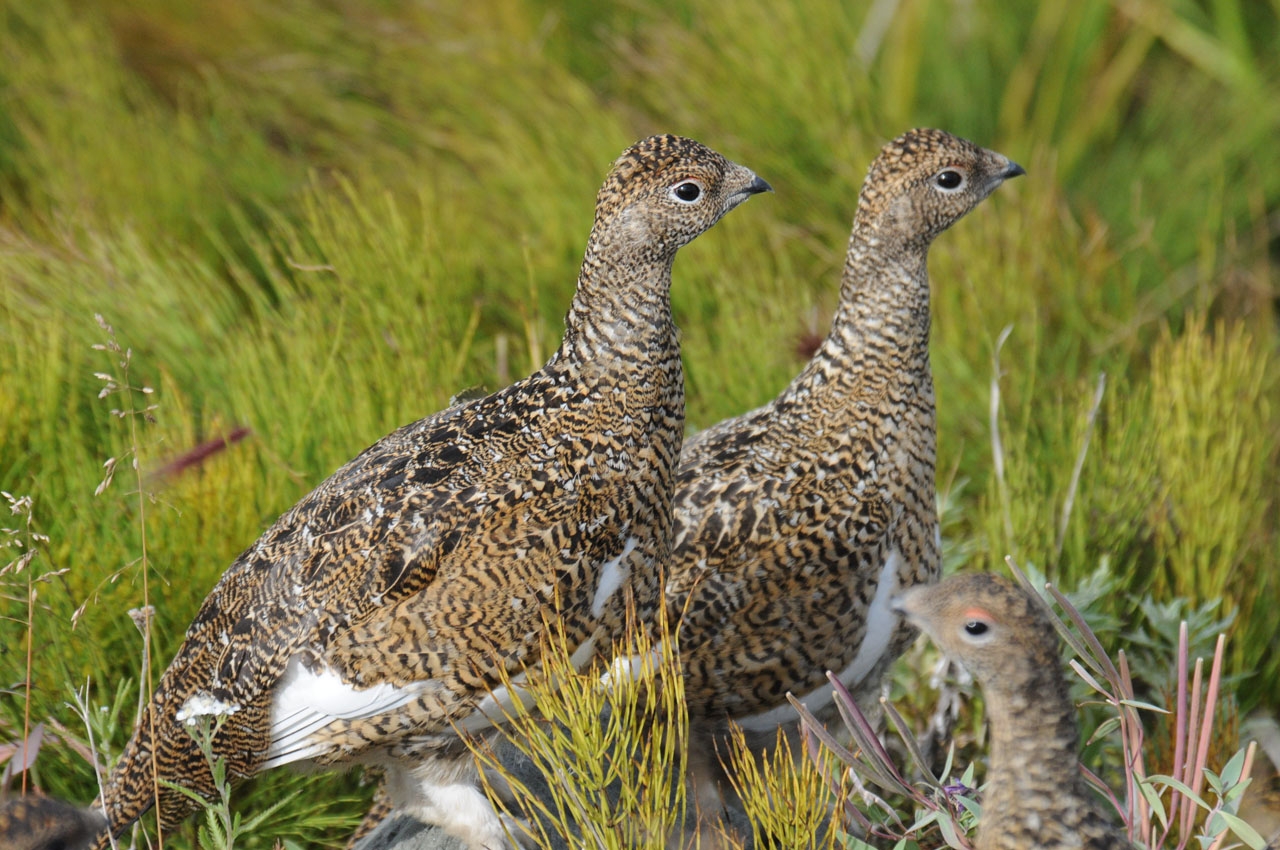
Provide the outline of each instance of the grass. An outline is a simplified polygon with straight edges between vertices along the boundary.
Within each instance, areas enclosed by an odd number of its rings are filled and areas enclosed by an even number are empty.
[[[472,747],[485,770],[484,785],[500,811],[529,824],[526,836],[542,847],[558,847],[560,842],[609,850],[660,845],[684,828],[686,811],[684,782],[688,728],[678,656],[666,618],[661,616],[652,636],[629,617],[627,633],[614,643],[614,657],[631,661],[602,670],[598,664],[583,672],[576,670],[562,630],[547,624],[542,667],[515,686],[504,676],[504,685],[513,693],[524,692],[533,711],[505,710],[501,737],[533,767],[522,775],[509,767],[511,759],[483,741]]]
[[[151,657],[163,664],[220,571],[272,521],[334,468],[392,428],[438,409],[466,386],[498,386],[534,366],[556,341],[571,291],[597,185],[613,156],[636,138],[659,129],[692,134],[767,177],[778,193],[694,243],[677,262],[674,304],[683,334],[692,429],[768,400],[802,365],[801,338],[826,329],[857,189],[878,144],[915,124],[942,126],[1009,154],[1029,171],[938,241],[932,260],[940,486],[948,495],[948,553],[965,568],[997,568],[1009,553],[1072,588],[1104,566],[1119,582],[1099,610],[1125,623],[1146,597],[1198,607],[1217,598],[1236,615],[1225,672],[1240,706],[1280,707],[1280,664],[1271,621],[1254,610],[1279,593],[1277,348],[1275,271],[1280,195],[1279,6],[1235,0],[1023,0],[991,10],[940,0],[604,3],[486,0],[445,8],[296,0],[273,4],[49,0],[0,8],[0,491],[30,498],[29,562],[0,575],[0,726],[11,743],[41,722],[63,726],[20,780],[82,802],[94,796],[93,770],[73,745],[72,690],[90,680],[89,702],[108,706],[145,688],[144,641],[126,612],[151,603]],[[247,793],[268,802],[308,789],[275,816],[300,842],[339,841],[359,814],[351,779],[278,775],[261,777]],[[155,411],[135,435],[101,400],[98,313],[111,325]],[[94,496],[106,460],[136,451],[141,479]],[[171,475],[152,474],[199,445],[245,431],[249,435]],[[134,719],[128,706],[94,734],[103,755],[119,751]],[[242,837],[237,846],[269,846],[267,835]],[[190,826],[165,846],[191,846]]]

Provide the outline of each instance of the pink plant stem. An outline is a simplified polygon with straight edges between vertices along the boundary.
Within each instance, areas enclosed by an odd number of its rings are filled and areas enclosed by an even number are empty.
[[[1195,663],[1189,702],[1189,719],[1186,726],[1187,738],[1187,753],[1198,751],[1199,718],[1201,703],[1201,694],[1203,675],[1203,659],[1198,658]],[[1191,799],[1180,795],[1180,810],[1182,814],[1180,820],[1181,832],[1179,844],[1179,850],[1188,844],[1195,806]],[[1196,771],[1196,767],[1191,758],[1184,765],[1183,774],[1177,778],[1191,789],[1194,781],[1193,775]]]
[[[1208,752],[1212,739],[1212,728],[1219,690],[1225,643],[1225,636],[1220,634],[1216,644],[1210,676],[1205,696],[1204,708],[1195,765],[1194,782],[1191,786],[1198,796],[1203,786],[1205,769],[1208,761]]]
[[[1138,789],[1138,783],[1145,778],[1145,766],[1143,758],[1143,748],[1144,736],[1142,724],[1133,708],[1118,703],[1125,756],[1129,769],[1125,771],[1126,793],[1130,811],[1129,825],[1129,838],[1134,838],[1134,825],[1149,823],[1149,805]],[[1120,699],[1133,699],[1134,693],[1131,674],[1125,653],[1121,650],[1118,654],[1119,690]]]
[[[1187,722],[1188,704],[1187,682],[1189,655],[1189,641],[1187,624],[1184,620],[1180,625],[1177,659],[1176,695],[1174,722],[1175,750],[1171,775],[1181,781],[1184,777],[1187,746],[1187,731],[1190,726]],[[1185,806],[1189,802],[1175,792],[1174,801],[1178,803],[1177,811],[1171,811],[1170,825],[1165,830],[1166,837],[1173,824],[1182,820]]]
[[[1082,764],[1080,764],[1080,771],[1090,785],[1109,800],[1115,808],[1117,812],[1123,814],[1123,810],[1119,801],[1108,785],[1098,776]]]
[[[1241,769],[1240,780],[1242,782],[1250,780],[1252,767],[1258,745],[1257,740],[1251,740],[1247,746],[1245,758]],[[1261,789],[1253,789],[1257,792]]]
[[[851,715],[865,735],[867,740],[874,748],[874,757],[889,770],[894,779],[907,789],[914,790],[914,785],[908,781],[898,770],[890,755],[884,748],[874,730],[848,690],[836,675],[828,671],[827,676],[839,698],[851,711]]]
[[[1187,681],[1189,649],[1188,644],[1188,627],[1184,620],[1180,625],[1177,661],[1176,704],[1174,721],[1175,737],[1175,749],[1172,775],[1181,779],[1186,751],[1186,726],[1184,722],[1187,711]]]

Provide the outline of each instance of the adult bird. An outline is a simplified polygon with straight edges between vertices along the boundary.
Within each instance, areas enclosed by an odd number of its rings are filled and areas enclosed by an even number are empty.
[[[729,719],[742,726],[758,747],[771,743],[780,727],[794,733],[796,715],[784,697],[791,691],[820,716],[833,704],[828,668],[855,692],[877,688],[882,672],[914,634],[893,615],[888,602],[902,588],[935,580],[941,571],[935,493],[935,403],[929,356],[930,292],[926,257],[934,239],[1023,169],[1004,156],[940,130],[914,129],[887,143],[871,165],[860,192],[842,276],[839,304],[830,332],[803,371],[769,404],[701,431],[686,442],[677,475],[673,546],[666,592],[673,622],[680,620],[679,636],[691,722],[690,769],[703,812],[720,805],[725,784],[719,761]]]
[[[213,747],[237,780],[282,764],[383,766],[396,804],[427,822],[438,824],[472,848],[504,848],[503,826],[476,785],[475,769],[459,733],[483,729],[503,698],[501,672],[517,677],[536,662],[547,625],[560,628],[581,662],[622,632],[620,596],[632,598],[642,618],[662,603],[656,565],[668,556],[673,478],[682,440],[684,395],[678,341],[670,309],[671,271],[676,252],[753,194],[770,189],[757,175],[691,139],[664,134],[643,140],[618,157],[602,188],[562,343],[541,370],[493,395],[462,403],[393,432],[350,461],[287,512],[232,564],[203,604],[107,784],[101,801],[113,836],[157,803],[162,828],[171,829],[194,807],[187,797],[166,787],[166,780],[212,797],[212,774],[183,723],[208,715],[224,717]]]
[[[1100,808],[1100,799],[1082,777],[1078,756],[1078,727],[1061,666],[1057,635],[1043,604],[1002,576],[987,573],[959,575],[935,585],[914,587],[897,598],[893,607],[910,622],[927,633],[942,650],[965,666],[982,687],[992,743],[975,850],[1129,850],[1133,846]]]

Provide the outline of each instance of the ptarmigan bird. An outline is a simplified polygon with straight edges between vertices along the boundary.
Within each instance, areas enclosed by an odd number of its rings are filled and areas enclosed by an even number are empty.
[[[674,623],[677,619],[692,722],[690,762],[700,807],[715,806],[723,721],[731,717],[762,745],[797,717],[784,696],[793,691],[816,713],[830,707],[832,690],[824,671],[835,669],[846,686],[877,685],[883,668],[899,654],[914,633],[889,611],[889,601],[899,589],[938,578],[940,567],[935,492],[935,405],[929,358],[930,302],[926,263],[931,241],[1023,169],[1005,157],[939,130],[915,129],[888,143],[871,166],[861,190],[843,273],[839,306],[830,333],[805,369],[772,403],[693,435],[683,449],[674,504],[674,543],[666,595]]]
[[[52,797],[36,794],[31,794],[6,800],[0,804],[0,848],[7,850],[81,850],[87,846],[106,824],[99,812],[82,809]]]
[[[1133,846],[1102,812],[1097,796],[1082,778],[1078,756],[1078,733],[1073,706],[1061,668],[1057,636],[1043,604],[1000,575],[966,573],[934,585],[913,587],[898,597],[893,607],[969,670],[982,687],[991,737],[991,751],[975,850],[1127,850]]]
[[[438,824],[473,848],[505,846],[501,824],[475,784],[475,768],[456,731],[484,728],[501,698],[499,670],[514,676],[536,659],[548,619],[560,623],[579,660],[621,633],[621,605],[607,605],[616,594],[631,594],[643,618],[662,603],[655,565],[668,557],[673,479],[683,430],[683,379],[669,290],[676,251],[768,183],[695,141],[663,134],[639,142],[619,156],[598,195],[595,217],[561,346],[538,372],[496,394],[462,403],[391,433],[345,465],[285,514],[233,563],[206,600],[106,786],[103,801],[111,832],[117,834],[154,804],[155,774],[210,796],[212,776],[182,722],[201,715],[227,715],[214,746],[235,778],[287,763],[383,765],[396,803],[425,821]],[[187,798],[160,786],[161,823],[170,828],[193,808]]]

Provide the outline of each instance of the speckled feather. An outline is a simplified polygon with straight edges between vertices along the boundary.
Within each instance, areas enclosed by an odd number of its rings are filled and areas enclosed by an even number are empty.
[[[106,824],[99,813],[78,808],[58,799],[36,794],[0,801],[0,848],[7,850],[78,850],[88,846],[90,841]]]
[[[789,691],[803,696],[825,684],[825,671],[849,668],[867,639],[868,612],[884,577],[903,587],[935,580],[940,571],[935,495],[935,404],[928,350],[930,322],[926,255],[933,239],[1022,169],[1004,157],[939,130],[918,129],[889,142],[871,166],[862,188],[844,267],[839,307],[828,337],[800,375],[772,403],[698,433],[686,443],[678,470],[672,566],[666,593],[674,616],[683,615],[680,637],[691,715],[706,718],[759,716],[764,732]],[[860,678],[901,652],[913,631],[881,613],[885,622],[850,677]],[[954,190],[941,189],[935,181],[948,169],[962,175],[965,182]],[[887,593],[877,603],[887,612]]]
[[[176,716],[193,698],[234,708],[215,744],[234,777],[253,775],[272,749],[273,702],[288,671],[328,672],[371,697],[384,691],[408,696],[399,703],[331,722],[300,737],[293,752],[274,752],[269,762],[382,763],[456,757],[462,748],[450,724],[468,719],[499,676],[535,660],[546,617],[559,617],[571,642],[604,642],[619,632],[618,607],[595,601],[602,563],[620,557],[621,592],[654,609],[660,594],[653,565],[668,556],[670,498],[683,427],[683,388],[677,336],[670,314],[670,270],[677,251],[751,194],[769,188],[753,174],[692,140],[659,135],[638,143],[619,157],[598,196],[596,214],[562,345],[540,371],[496,394],[466,402],[399,429],[354,458],[291,509],[233,563],[204,603],[151,703],[155,734],[145,715],[106,787],[104,802],[112,831],[117,833],[153,805],[152,751],[159,777],[211,794],[211,774]],[[161,821],[170,827],[192,809],[185,797],[160,789]],[[674,187],[693,180],[703,190],[693,204],[676,197]]]
[[[989,573],[955,576],[937,585],[913,588],[900,597],[895,607],[973,674],[983,689],[991,744],[988,778],[981,800],[983,813],[974,850],[1129,850],[1132,846],[1101,810],[1100,799],[1083,779],[1078,758],[1078,733],[1073,706],[1062,670],[1056,633],[1042,605],[1007,579]]]

